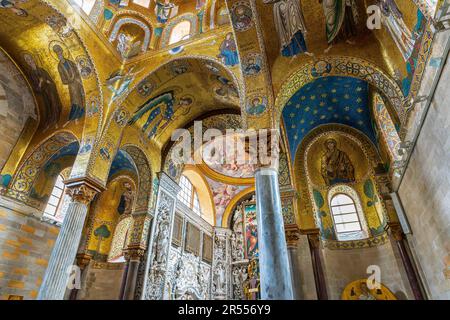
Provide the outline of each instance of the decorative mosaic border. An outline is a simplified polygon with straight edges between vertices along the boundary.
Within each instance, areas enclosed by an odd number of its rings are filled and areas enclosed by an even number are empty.
[[[378,236],[360,240],[342,241],[328,240],[322,239],[323,247],[332,250],[345,250],[358,249],[374,247],[382,245],[388,242],[389,238],[387,232],[385,232]]]

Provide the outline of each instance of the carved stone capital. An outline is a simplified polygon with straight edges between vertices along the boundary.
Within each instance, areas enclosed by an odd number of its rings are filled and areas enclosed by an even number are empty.
[[[311,247],[312,248],[316,249],[320,248],[320,237],[319,233],[310,233],[312,234],[308,234],[308,240]]]
[[[66,192],[71,198],[73,202],[78,202],[87,205],[92,201],[94,197],[100,190],[91,185],[87,183],[81,182],[83,183],[70,184],[66,184]]]
[[[300,238],[300,231],[297,225],[285,225],[285,231],[287,246],[290,247],[297,247],[298,245],[298,241]]]
[[[84,269],[89,263],[93,256],[91,254],[85,253],[79,253],[81,254],[77,254],[76,258],[77,264],[80,268],[80,269]]]
[[[391,229],[391,234],[396,241],[401,241],[403,240],[405,236],[402,229],[400,224],[390,224],[389,227],[390,231]]]
[[[125,250],[124,251],[124,256],[127,261],[134,260],[134,261],[139,260],[141,260],[145,253],[145,250],[141,248],[129,248]]]

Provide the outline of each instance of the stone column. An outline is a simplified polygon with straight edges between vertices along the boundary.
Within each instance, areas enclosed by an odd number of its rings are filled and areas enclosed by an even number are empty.
[[[293,299],[292,285],[289,264],[284,228],[284,224],[281,209],[281,204],[277,169],[268,167],[260,167],[255,174],[258,235],[260,270],[261,299],[274,300],[288,300]]]
[[[85,181],[79,182],[66,182],[66,189],[72,200],[67,209],[64,220],[49,260],[48,266],[41,285],[38,296],[38,300],[63,300],[71,270],[70,267],[73,266],[77,252],[81,236],[84,223],[87,213],[89,204],[100,189]]]
[[[159,187],[150,237],[148,248],[146,255],[146,263],[144,275],[144,281],[141,299],[148,300],[162,300],[168,262],[168,257],[171,244],[171,238],[173,226],[173,218],[175,210],[176,198],[180,188],[177,183],[170,178],[167,174],[161,171],[159,179]]]
[[[390,225],[391,234],[395,240],[402,261],[406,272],[407,277],[413,293],[416,300],[425,300],[420,279],[410,253],[409,246],[400,225]]]
[[[310,247],[313,269],[315,282],[317,295],[318,300],[328,300],[328,296],[327,292],[325,276],[323,270],[321,255],[320,248],[320,237],[319,233],[308,234],[308,239]]]
[[[134,300],[135,289],[136,285],[138,272],[140,263],[141,263],[141,259],[144,254],[144,250],[140,249],[135,250],[131,249],[125,250],[125,258],[127,262],[127,271],[122,285],[123,291],[122,290],[121,300]]]
[[[285,225],[287,246],[290,266],[291,274],[291,278],[293,293],[293,298],[296,300],[300,300],[301,296],[301,290],[300,267],[298,261],[298,242],[300,238],[300,233],[299,229],[297,225]]]
[[[249,142],[246,147],[249,152],[250,158],[257,163],[257,169],[255,172],[255,185],[259,255],[260,285],[261,299],[266,300],[289,300],[293,299],[291,276],[284,227],[278,176],[279,158],[279,147],[280,143],[278,130],[258,130],[257,134],[250,136]],[[255,140],[257,143],[256,147],[254,144]]]

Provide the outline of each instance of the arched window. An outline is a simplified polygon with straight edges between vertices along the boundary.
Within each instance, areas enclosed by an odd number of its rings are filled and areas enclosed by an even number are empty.
[[[355,204],[352,198],[344,194],[336,194],[332,199],[330,205],[337,233],[346,233],[350,232],[361,231],[362,229]]]
[[[191,22],[186,20],[183,20],[174,26],[171,31],[169,39],[169,45],[185,40],[190,38],[191,28]]]
[[[398,154],[398,150],[400,146],[401,141],[397,131],[390,115],[385,105],[383,100],[378,93],[375,97],[375,114],[376,122],[378,127],[381,132],[383,139],[387,146],[391,160],[394,161],[400,160],[400,155]]]
[[[95,4],[96,0],[75,0],[76,4],[88,15],[89,15],[93,8]]]
[[[180,183],[179,183],[181,188],[180,192],[178,194],[177,198],[196,213],[201,216],[201,210],[197,192],[190,181],[183,175],[182,175],[180,179]]]
[[[337,238],[337,240],[342,241],[364,239],[369,236],[368,228],[365,217],[357,192],[352,188],[346,185],[336,185],[329,191],[328,198],[330,209],[334,224]]]
[[[67,211],[63,209],[68,205],[68,196],[64,194],[65,186],[63,181],[63,177],[60,173],[57,178],[56,182],[52,191],[43,215],[44,217],[58,222],[62,222],[65,217],[61,214]]]

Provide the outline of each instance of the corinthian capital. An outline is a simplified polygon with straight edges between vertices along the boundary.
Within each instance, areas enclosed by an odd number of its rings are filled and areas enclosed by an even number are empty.
[[[300,231],[297,225],[285,225],[285,231],[287,246],[290,247],[296,247],[298,246],[298,242],[300,238]]]
[[[71,197],[73,202],[78,202],[87,205],[92,201],[94,197],[100,190],[92,185],[84,181],[75,183],[66,182],[66,194],[67,194]]]

